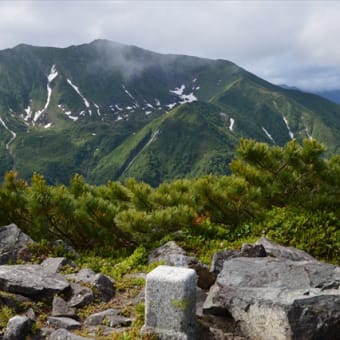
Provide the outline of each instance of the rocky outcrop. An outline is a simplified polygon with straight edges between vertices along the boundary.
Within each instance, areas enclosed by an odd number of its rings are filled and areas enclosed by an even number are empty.
[[[230,259],[240,257],[266,257],[267,253],[263,245],[259,244],[251,245],[253,244],[244,244],[240,250],[225,250],[215,253],[212,260],[211,267],[211,272],[218,274],[222,270],[224,262]]]
[[[25,260],[29,258],[29,252],[27,248],[30,244],[34,243],[32,239],[27,235],[20,230],[15,224],[9,224],[11,225],[0,227],[0,265],[11,263],[15,263],[18,258]]]
[[[309,340],[338,339],[340,332],[340,267],[319,262],[308,254],[295,248],[281,246],[262,237],[256,244],[244,244],[240,250],[225,250],[215,254],[210,269],[188,254],[174,242],[170,242],[150,253],[149,263],[160,261],[168,265],[185,267],[194,269],[198,275],[197,286],[196,317],[200,320],[197,340],[247,340],[256,339]],[[24,339],[29,338],[33,340],[85,340],[96,339],[98,334],[115,338],[132,324],[132,318],[126,316],[126,310],[123,306],[131,306],[144,301],[145,294],[142,286],[136,289],[136,295],[126,297],[115,293],[114,281],[108,276],[85,269],[73,274],[65,275],[59,273],[66,269],[77,270],[73,262],[66,258],[47,258],[41,265],[24,264],[16,265],[0,265],[0,306],[6,306],[18,314],[9,320],[6,327],[0,330],[0,340]],[[0,228],[0,259],[6,262],[26,259],[30,254],[27,247],[33,241],[14,225]],[[73,258],[78,255],[61,240],[53,244],[56,253],[68,250]],[[32,327],[37,321],[41,322],[41,312],[37,306],[43,306],[44,320],[43,328],[33,334]],[[146,273],[125,275],[125,279],[145,278]],[[94,314],[83,316],[84,307],[88,310],[93,309]],[[75,334],[80,327],[88,337],[84,337]],[[36,315],[32,308],[24,306],[35,306]]]
[[[315,261],[294,261],[290,259],[266,257],[258,258],[250,258],[241,257],[225,260],[222,271],[218,275],[215,285],[211,289],[203,307],[203,314],[220,314],[230,315],[235,322],[239,324],[244,334],[252,339],[260,338],[264,340],[277,339],[334,339],[336,334],[340,334],[340,268],[335,266]]]
[[[294,261],[316,261],[316,259],[307,253],[301,250],[297,249],[293,247],[288,247],[280,245],[271,241],[266,238],[262,237],[254,244],[259,246],[263,246],[267,256],[271,256],[271,257],[287,259]]]
[[[7,292],[20,294],[35,299],[44,299],[42,298],[52,299],[54,294],[63,293],[70,289],[70,283],[61,275],[45,271],[40,265],[2,265],[0,268],[0,289]]]

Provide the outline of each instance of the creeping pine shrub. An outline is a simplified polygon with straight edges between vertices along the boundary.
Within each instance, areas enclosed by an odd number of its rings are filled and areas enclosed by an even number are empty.
[[[323,211],[311,211],[286,207],[284,208],[275,208],[268,212],[264,221],[257,225],[258,231],[279,243],[289,245],[303,250],[320,259],[325,259],[330,262],[339,263],[340,255],[340,222],[335,213]]]

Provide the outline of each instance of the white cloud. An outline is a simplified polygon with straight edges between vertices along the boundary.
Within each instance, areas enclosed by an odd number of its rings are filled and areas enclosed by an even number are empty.
[[[336,41],[340,35],[340,3],[334,2],[311,1],[195,1],[98,1],[0,1],[0,49],[12,47],[20,43],[61,47],[88,42],[97,38],[104,38],[128,44],[132,44],[159,52],[186,54],[212,58],[220,58],[230,60],[273,82],[282,82],[294,85],[303,83],[311,88],[317,86],[327,87],[332,86],[340,87],[340,80],[335,77],[330,78],[331,72],[340,73],[340,48]],[[313,73],[319,76],[313,79]]]

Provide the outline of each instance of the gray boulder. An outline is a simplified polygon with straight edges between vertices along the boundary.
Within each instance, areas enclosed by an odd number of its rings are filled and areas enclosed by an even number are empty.
[[[64,257],[55,257],[53,258],[46,258],[40,265],[47,271],[52,273],[56,273],[60,271],[63,267],[67,266],[67,265],[71,267],[76,268],[76,264],[71,260]]]
[[[124,327],[126,326],[130,326],[132,322],[132,319],[130,318],[125,317],[119,314],[122,312],[118,309],[110,309],[90,315],[85,321],[85,325],[88,326],[92,326],[103,325],[111,327],[115,327],[120,326]]]
[[[22,316],[16,315],[9,320],[6,327],[5,333],[3,337],[3,340],[25,340],[26,338],[29,334],[33,323],[31,319],[25,316]]]
[[[66,276],[69,279],[74,280],[79,283],[83,282],[84,283],[90,283],[96,287],[99,295],[99,297],[102,301],[107,302],[114,296],[115,292],[114,284],[114,280],[109,277],[105,275],[100,273],[98,274],[94,273],[91,269],[81,269],[78,273],[74,274],[70,274]]]
[[[65,300],[60,297],[56,295],[55,295],[53,299],[52,308],[52,316],[59,317],[67,317],[76,318],[76,314],[75,309],[69,306]]]
[[[47,298],[52,299],[54,294],[64,292],[70,289],[70,284],[63,276],[45,271],[40,265],[2,265],[0,268],[0,289],[8,292],[21,294],[34,299],[38,299]]]
[[[93,291],[89,288],[75,283],[71,283],[72,293],[71,299],[67,302],[69,307],[74,307],[78,308],[83,307],[93,302],[94,298],[94,296]]]
[[[61,328],[51,333],[49,337],[49,340],[94,340],[94,338],[92,338],[84,337],[73,334],[64,329]]]
[[[71,318],[65,317],[48,317],[47,320],[48,325],[57,328],[62,328],[68,330],[73,330],[80,329],[81,327],[81,323]]]
[[[272,257],[288,259],[294,261],[316,261],[316,259],[304,251],[297,249],[293,247],[287,247],[283,246],[271,241],[264,237],[262,237],[254,244],[257,245],[262,245],[264,248],[267,255],[268,256],[272,256]]]
[[[262,244],[256,245],[248,244],[244,244],[241,249],[242,250],[226,250],[220,251],[214,254],[210,270],[214,273],[217,274],[222,270],[224,262],[232,258],[243,257],[266,257],[267,255],[265,249]]]
[[[252,339],[259,338],[263,340],[280,339],[333,339],[335,334],[340,334],[340,268],[335,266],[315,261],[294,261],[282,258],[280,259],[268,257],[260,258],[245,258],[239,257],[225,261],[222,270],[218,276],[215,284],[211,289],[203,307],[203,313],[208,314],[231,315],[235,322],[239,324],[244,334]]]
[[[175,266],[187,266],[187,258],[185,250],[180,247],[173,241],[170,241],[165,244],[155,249],[149,253],[148,258],[148,263],[150,264],[156,262],[160,262],[160,261],[164,262],[164,265]]]
[[[30,256],[26,246],[35,242],[28,236],[24,233],[14,224],[11,224],[7,226],[0,227],[0,265],[7,264],[11,262],[16,262],[19,256],[23,260],[29,260]]]

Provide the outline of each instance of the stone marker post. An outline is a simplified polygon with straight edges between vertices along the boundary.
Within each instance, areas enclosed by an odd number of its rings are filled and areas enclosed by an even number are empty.
[[[142,330],[145,333],[149,332],[157,334],[160,339],[165,340],[196,340],[196,282],[197,278],[194,270],[180,267],[159,266],[147,275],[146,284],[145,309],[145,324]]]

